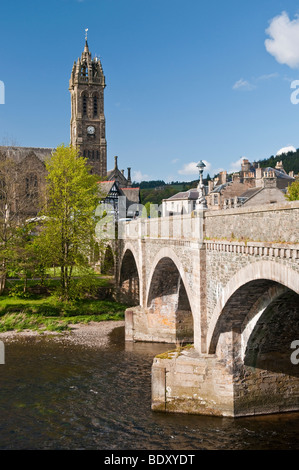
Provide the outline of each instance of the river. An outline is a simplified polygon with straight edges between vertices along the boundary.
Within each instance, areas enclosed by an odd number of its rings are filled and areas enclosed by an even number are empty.
[[[54,341],[52,337],[38,336],[18,339],[5,345],[5,364],[0,366],[0,449],[28,449],[32,450],[61,449],[124,450],[219,450],[223,449],[248,450],[258,449],[273,450],[299,449],[299,413],[235,419],[160,413],[151,412],[151,366],[154,355],[174,347],[169,345],[155,344],[125,344],[123,327],[116,327],[110,336],[109,343],[99,348],[94,348]]]

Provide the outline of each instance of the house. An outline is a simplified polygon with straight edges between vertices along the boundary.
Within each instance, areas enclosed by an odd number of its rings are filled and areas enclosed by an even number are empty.
[[[186,214],[190,213],[196,209],[196,203],[199,196],[198,190],[195,188],[184,192],[180,192],[174,195],[169,198],[162,201],[162,215],[163,217],[167,216],[171,216],[181,214]]]
[[[113,169],[107,172],[107,178],[104,180],[99,182],[99,187],[101,202],[105,207],[106,211],[114,216],[115,220],[126,218],[131,219],[139,215],[141,211],[140,194],[140,187],[134,188],[133,189],[131,179],[131,168],[128,168],[128,177],[126,178],[123,170],[118,170],[118,157],[115,155],[115,165]]]
[[[285,201],[285,194],[288,186],[295,181],[293,173],[287,174],[284,169],[282,162],[278,162],[275,168],[268,167],[262,169],[259,164],[255,163],[251,164],[247,159],[243,159],[240,172],[234,173],[228,182],[226,172],[220,173],[220,177],[212,182],[209,182],[209,190],[207,198],[209,209],[214,210],[225,209],[245,205],[267,204]]]
[[[219,172],[219,175],[212,180],[208,181],[208,185],[204,187],[207,204],[209,210],[221,210],[236,207],[263,204],[281,203],[285,201],[285,196],[288,186],[295,181],[294,172],[287,174],[283,167],[282,162],[278,162],[274,168],[268,167],[262,169],[258,163],[250,163],[247,159],[243,159],[240,171],[233,174],[229,177],[226,171]],[[179,214],[190,213],[196,209],[198,194],[197,188],[195,188],[188,191],[179,193],[167,199],[162,201],[162,212],[163,216]]]

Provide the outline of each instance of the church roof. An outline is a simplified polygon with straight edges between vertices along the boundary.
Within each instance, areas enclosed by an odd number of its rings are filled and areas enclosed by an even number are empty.
[[[28,156],[34,154],[40,161],[44,162],[50,157],[55,149],[53,148],[45,148],[27,147],[5,146],[0,146],[0,153],[5,154],[9,158],[13,159],[15,162],[20,163]]]
[[[128,168],[128,178],[126,178],[124,174],[124,170],[120,171],[118,167],[118,157],[116,156],[114,157],[115,161],[115,165],[113,169],[108,171],[107,174],[107,180],[115,180],[119,183],[120,187],[131,187],[131,175],[130,177],[131,168]]]
[[[116,180],[121,184],[127,184],[127,180],[120,170],[117,167],[116,169],[114,168],[113,170],[109,170],[107,173],[107,179],[110,180]]]

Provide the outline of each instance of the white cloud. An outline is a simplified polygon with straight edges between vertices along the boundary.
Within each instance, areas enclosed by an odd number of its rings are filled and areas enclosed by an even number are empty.
[[[182,175],[189,175],[198,174],[198,168],[196,167],[197,163],[198,162],[189,162],[191,163],[184,164],[183,168],[179,170],[178,169],[178,173]]]
[[[149,175],[145,174],[144,175],[141,171],[137,170],[138,171],[133,171],[132,176],[132,181],[139,182],[149,180]]]
[[[239,90],[250,91],[256,88],[255,85],[252,84],[246,80],[242,79],[240,79],[233,85],[233,89],[235,90]]]
[[[176,158],[171,161],[172,164],[176,164],[179,160],[180,159]]]
[[[257,80],[261,81],[264,80],[271,80],[271,79],[279,77],[279,74],[277,73],[271,73],[269,74],[265,74],[258,77]]]
[[[279,63],[287,65],[292,68],[299,68],[299,19],[298,15],[294,20],[291,20],[286,12],[282,12],[281,15],[277,16],[270,21],[270,24],[266,31],[270,38],[265,40],[265,45],[266,49]]]
[[[292,146],[286,146],[288,147],[284,147],[279,150],[276,154],[276,156],[281,156],[279,155],[285,154],[289,152],[296,152],[296,148]]]
[[[236,172],[240,171],[242,162],[243,162],[243,158],[244,159],[247,157],[242,157],[237,160],[238,161],[232,162],[230,163],[230,167],[228,171],[229,173]]]
[[[199,172],[198,168],[197,167],[198,162],[192,162],[185,164],[182,169],[178,170],[178,173],[182,175],[194,175],[198,176]],[[209,171],[211,167],[211,164],[205,160],[203,160],[203,161],[206,166],[204,170],[205,171]]]

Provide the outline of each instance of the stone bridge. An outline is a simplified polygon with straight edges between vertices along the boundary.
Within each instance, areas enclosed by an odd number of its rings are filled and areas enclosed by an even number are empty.
[[[115,272],[120,297],[124,297],[133,306],[126,311],[126,341],[141,341],[175,343],[170,352],[155,357],[152,368],[152,410],[228,416],[241,416],[299,410],[299,342],[299,201],[281,204],[216,211],[202,211],[195,214],[153,219],[141,219],[121,224],[117,246],[117,257]],[[297,341],[298,355],[294,349]]]

